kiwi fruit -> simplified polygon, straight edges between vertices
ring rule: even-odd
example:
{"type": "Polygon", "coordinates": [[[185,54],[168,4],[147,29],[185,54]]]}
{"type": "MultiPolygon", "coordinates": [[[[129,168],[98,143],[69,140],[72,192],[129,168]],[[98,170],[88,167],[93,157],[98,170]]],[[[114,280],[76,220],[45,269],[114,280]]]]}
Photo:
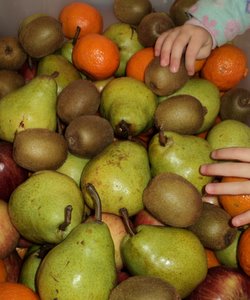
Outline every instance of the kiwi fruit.
{"type": "Polygon", "coordinates": [[[189,77],[184,63],[184,59],[181,60],[180,65],[178,72],[174,73],[170,71],[169,67],[164,67],[160,65],[160,58],[155,56],[148,65],[145,71],[145,83],[156,95],[161,96],[168,96],[172,94],[179,89],[188,81],[189,77]]]}
{"type": "Polygon", "coordinates": [[[171,284],[164,280],[160,278],[149,275],[134,275],[119,283],[110,293],[109,300],[125,300],[123,299],[130,300],[181,300],[180,296],[176,290],[171,284]]]}
{"type": "Polygon", "coordinates": [[[83,115],[73,119],[66,128],[65,133],[65,138],[68,144],[68,148],[71,153],[77,156],[90,159],[98,154],[107,146],[113,142],[114,138],[114,132],[112,127],[108,120],[97,115],[83,115]]]}
{"type": "Polygon", "coordinates": [[[202,200],[200,192],[196,188],[196,187],[183,177],[177,174],[169,172],[164,172],[157,175],[151,179],[148,185],[144,190],[143,195],[143,203],[146,209],[158,220],[167,225],[178,227],[187,227],[195,223],[201,215],[202,207],[202,200]]]}
{"type": "Polygon", "coordinates": [[[82,115],[92,115],[97,113],[100,103],[100,93],[95,85],[92,81],[85,79],[79,79],[71,82],[65,87],[63,89],[59,94],[57,100],[57,114],[61,121],[68,124],[75,118],[82,115]]]}
{"type": "Polygon", "coordinates": [[[173,131],[182,134],[196,134],[202,126],[204,119],[204,110],[202,105],[200,101],[196,98],[190,95],[181,95],[171,96],[158,104],[154,117],[154,121],[156,128],[161,130],[168,131],[173,131]]]}
{"type": "Polygon", "coordinates": [[[132,25],[138,25],[143,17],[148,14],[152,12],[152,6],[150,1],[148,0],[136,0],[138,1],[130,0],[114,0],[113,7],[114,14],[119,21],[132,25]]]}
{"type": "Polygon", "coordinates": [[[18,35],[19,40],[26,53],[30,56],[34,58],[40,58],[48,55],[53,53],[61,47],[64,41],[64,37],[61,24],[56,18],[49,16],[39,16],[24,25],[20,24],[20,29],[18,35]]]}
{"type": "Polygon", "coordinates": [[[249,126],[250,126],[250,92],[249,90],[244,88],[237,87],[227,91],[222,95],[221,100],[220,112],[219,113],[222,120],[232,119],[243,122],[249,126]]]}
{"type": "Polygon", "coordinates": [[[42,170],[56,170],[63,164],[67,157],[68,152],[67,143],[63,136],[56,132],[43,128],[30,128],[16,133],[13,143],[13,157],[16,163],[20,166],[30,171],[36,172],[42,170]]]}
{"type": "Polygon", "coordinates": [[[12,70],[0,70],[0,99],[10,92],[13,91],[18,88],[23,86],[25,84],[25,80],[24,77],[17,72],[12,70]]]}
{"type": "Polygon", "coordinates": [[[190,17],[189,18],[188,12],[189,8],[197,2],[197,0],[175,0],[170,7],[169,11],[169,15],[170,15],[173,21],[176,26],[180,26],[184,24],[190,17]]]}
{"type": "Polygon", "coordinates": [[[227,247],[233,242],[236,237],[237,233],[237,228],[230,225],[231,217],[222,207],[207,202],[203,202],[202,212],[198,220],[192,225],[188,229],[192,231],[200,240],[204,247],[213,250],[213,251],[225,249],[227,247]]]}
{"type": "Polygon", "coordinates": [[[5,37],[0,38],[0,69],[12,70],[16,71],[20,69],[22,67],[26,60],[27,56],[27,54],[22,47],[17,37],[9,36],[5,37]]]}
{"type": "Polygon", "coordinates": [[[160,35],[162,33],[174,27],[174,24],[171,18],[167,13],[163,12],[151,12],[143,17],[138,25],[136,29],[138,37],[139,42],[145,47],[153,47],[155,44],[156,40],[160,35]]]}

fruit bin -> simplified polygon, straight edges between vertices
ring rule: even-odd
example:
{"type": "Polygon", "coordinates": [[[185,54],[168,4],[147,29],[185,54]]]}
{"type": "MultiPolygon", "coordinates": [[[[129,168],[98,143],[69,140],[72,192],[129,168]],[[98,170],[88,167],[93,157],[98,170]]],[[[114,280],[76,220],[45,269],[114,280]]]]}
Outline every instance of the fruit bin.
{"type": "MultiPolygon", "coordinates": [[[[213,148],[220,148],[224,141],[218,135],[208,141],[209,130],[221,122],[219,109],[225,90],[221,90],[207,80],[203,80],[200,69],[189,79],[183,63],[184,76],[175,78],[172,82],[179,81],[181,88],[174,91],[175,98],[181,99],[179,107],[185,102],[189,116],[180,119],[187,121],[197,114],[197,129],[187,129],[190,123],[184,122],[182,135],[170,129],[165,136],[156,120],[160,120],[164,107],[156,111],[158,105],[168,102],[168,120],[178,125],[183,122],[170,117],[176,112],[176,103],[171,105],[171,94],[153,92],[154,81],[150,87],[139,80],[113,72],[112,76],[96,77],[86,70],[75,69],[68,72],[52,68],[43,69],[43,57],[27,60],[19,70],[30,87],[38,76],[41,86],[32,90],[35,96],[29,99],[38,99],[32,106],[33,113],[39,121],[30,124],[24,117],[30,110],[26,106],[27,91],[12,98],[6,108],[0,98],[0,168],[3,156],[8,158],[5,163],[11,170],[4,180],[0,170],[0,217],[5,220],[12,239],[6,239],[6,253],[11,250],[4,258],[5,247],[0,248],[0,300],[2,296],[1,281],[4,276],[15,283],[23,283],[37,292],[42,300],[61,299],[58,291],[63,294],[62,300],[81,299],[80,294],[88,295],[84,299],[106,300],[111,290],[137,273],[150,274],[153,278],[139,278],[135,285],[148,296],[154,290],[163,290],[173,299],[194,300],[199,293],[202,299],[216,300],[211,296],[214,290],[224,299],[250,299],[249,243],[250,225],[235,229],[229,224],[234,212],[226,214],[218,197],[208,197],[207,204],[203,193],[205,184],[220,178],[200,175],[199,166],[214,162],[210,155],[213,148]],[[91,85],[85,87],[91,96],[88,104],[98,103],[95,113],[88,113],[84,123],[75,123],[73,133],[78,128],[91,128],[91,150],[82,153],[70,144],[70,121],[59,112],[59,101],[64,96],[57,76],[71,73],[73,80],[83,86],[83,80],[91,85]],[[212,229],[206,240],[195,226],[203,207],[215,219],[199,226],[212,229]],[[147,258],[160,257],[166,268],[173,263],[173,271],[167,274],[151,261],[147,264],[147,258]],[[119,99],[122,109],[112,114],[104,104],[119,99]],[[33,158],[31,148],[37,141],[42,153],[47,155],[33,158]],[[89,285],[84,291],[74,283],[81,280],[81,274],[85,275],[89,285]],[[163,197],[164,192],[174,195],[175,199],[165,205],[163,197]],[[98,197],[95,193],[95,183],[105,200],[98,206],[98,197]],[[87,269],[77,275],[81,255],[87,269]],[[44,262],[35,285],[35,272],[45,256],[44,262]],[[211,224],[220,227],[223,222],[224,232],[213,232],[211,224]],[[103,115],[103,123],[91,123],[92,115],[98,118],[103,115]],[[5,198],[4,184],[13,189],[5,198]],[[241,234],[245,233],[239,253],[237,249],[241,234]],[[108,210],[101,215],[103,222],[94,222],[100,220],[100,207],[108,210]],[[98,135],[104,132],[101,142],[95,144],[98,135]],[[126,109],[132,102],[137,104],[127,113],[126,109]],[[141,107],[147,107],[149,117],[144,115],[141,107]],[[1,274],[4,265],[9,268],[7,274],[1,274]],[[167,282],[157,281],[163,273],[167,282]],[[18,109],[13,109],[20,98],[22,102],[18,109]],[[170,210],[175,206],[177,200],[180,211],[170,210]],[[15,120],[20,131],[12,130],[15,120]],[[15,148],[10,143],[6,145],[2,134],[8,143],[15,140],[15,148]],[[110,118],[118,112],[119,116],[114,121],[110,118]],[[34,129],[31,136],[29,130],[23,130],[27,124],[27,129],[34,129]],[[235,286],[226,283],[228,279],[234,282],[235,286]],[[117,200],[110,204],[111,195],[117,200]],[[183,165],[177,167],[178,157],[183,165]],[[120,82],[116,79],[125,79],[123,86],[120,82]],[[39,144],[45,133],[45,142],[39,144]],[[104,154],[94,160],[102,150],[104,154]],[[183,177],[179,174],[185,174],[190,182],[183,177]],[[159,197],[162,202],[162,206],[157,203],[159,197]],[[123,120],[128,116],[131,123],[123,120]],[[178,146],[171,150],[173,143],[178,146]],[[14,222],[20,233],[13,227],[14,222]],[[26,142],[28,147],[20,147],[26,142]],[[127,203],[129,212],[124,209],[127,203]],[[40,222],[41,217],[48,221],[40,222]],[[148,256],[147,247],[152,253],[148,256]],[[97,233],[93,239],[92,231],[97,233]],[[20,168],[23,163],[28,167],[20,168]],[[98,91],[92,89],[95,84],[98,91]],[[165,173],[165,167],[171,170],[165,173]],[[23,183],[24,188],[17,189],[23,183]],[[118,118],[120,123],[114,125],[118,118]],[[8,200],[11,204],[7,210],[8,200]],[[61,205],[55,204],[58,199],[61,205]],[[72,256],[71,247],[75,250],[72,256]],[[39,256],[39,261],[33,262],[39,256]]],[[[18,1],[10,0],[1,2],[0,17],[0,37],[17,36],[20,23],[25,18],[34,14],[45,14],[57,19],[63,6],[77,1],[67,0],[18,1]]],[[[95,7],[103,15],[103,31],[111,25],[119,22],[113,11],[114,0],[79,0],[95,7]]],[[[248,57],[248,67],[250,71],[250,30],[231,42],[242,49],[248,57]]],[[[242,145],[250,145],[249,127],[235,127],[230,134],[242,145]]],[[[168,12],[174,0],[150,0],[154,12],[168,12]]],[[[236,86],[249,89],[250,83],[250,73],[236,86]]],[[[61,48],[50,54],[61,58],[63,53],[61,48]]],[[[64,98],[64,105],[70,110],[70,105],[65,105],[70,97],[70,91],[64,98]]],[[[67,56],[67,64],[72,67],[72,57],[67,56]]],[[[30,293],[30,300],[40,300],[30,293]]],[[[74,45],[64,36],[61,40],[74,45]]],[[[88,94],[85,89],[80,90],[79,94],[88,94]]],[[[243,122],[237,122],[236,126],[243,126],[243,122]]],[[[129,38],[134,29],[129,28],[129,38]]]]}
{"type": "MultiPolygon", "coordinates": [[[[60,8],[64,5],[73,2],[68,0],[57,0],[53,1],[53,5],[49,0],[42,0],[34,2],[30,0],[25,0],[21,1],[2,1],[0,11],[0,36],[4,36],[9,35],[16,34],[19,25],[21,20],[25,17],[34,13],[46,13],[51,16],[58,17],[58,13],[60,8]]],[[[104,28],[105,28],[116,20],[113,13],[112,6],[113,0],[107,0],[103,1],[101,0],[94,0],[90,1],[84,1],[98,8],[102,12],[104,19],[104,28]]],[[[234,43],[243,49],[247,53],[248,57],[248,66],[250,70],[250,29],[242,35],[235,38],[234,43]]],[[[152,2],[153,8],[157,11],[168,11],[170,7],[174,0],[155,0],[152,2]]],[[[239,86],[247,88],[250,86],[250,77],[249,75],[243,80],[242,80],[239,86]]]]}

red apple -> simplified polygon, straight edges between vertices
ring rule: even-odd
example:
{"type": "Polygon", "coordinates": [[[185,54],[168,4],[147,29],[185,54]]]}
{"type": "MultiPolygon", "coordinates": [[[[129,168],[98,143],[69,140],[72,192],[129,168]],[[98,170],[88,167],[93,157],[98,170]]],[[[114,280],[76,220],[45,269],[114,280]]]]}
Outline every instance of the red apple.
{"type": "Polygon", "coordinates": [[[27,60],[23,65],[19,71],[19,72],[24,78],[26,83],[28,82],[36,76],[37,72],[37,62],[33,61],[32,62],[27,60]]]}
{"type": "Polygon", "coordinates": [[[118,284],[123,281],[129,278],[130,276],[131,275],[127,272],[122,270],[118,270],[120,271],[117,271],[117,284],[118,284]]]}
{"type": "Polygon", "coordinates": [[[12,156],[13,144],[8,142],[2,141],[0,141],[0,199],[7,201],[8,201],[11,194],[17,186],[27,179],[28,177],[28,171],[17,165],[12,156]]]}
{"type": "Polygon", "coordinates": [[[187,297],[187,300],[219,300],[228,299],[237,300],[250,299],[250,277],[244,274],[238,269],[236,269],[225,266],[220,265],[209,269],[206,277],[204,281],[194,289],[192,293],[187,297]]]}
{"type": "MultiPolygon", "coordinates": [[[[102,221],[107,224],[108,227],[110,231],[112,239],[113,239],[115,251],[115,255],[116,269],[120,271],[123,267],[123,262],[121,256],[120,248],[120,244],[123,238],[127,233],[124,223],[121,217],[117,215],[110,213],[102,213],[102,221]]],[[[93,216],[90,216],[86,221],[89,219],[93,218],[93,216]]]]}
{"type": "Polygon", "coordinates": [[[163,223],[158,220],[147,211],[147,210],[144,209],[140,211],[134,216],[134,220],[133,223],[135,227],[139,225],[151,225],[166,226],[163,223]]]}
{"type": "Polygon", "coordinates": [[[6,268],[7,274],[7,281],[10,282],[18,282],[21,269],[22,265],[22,260],[18,254],[16,250],[15,250],[12,252],[3,260],[6,268]]]}
{"type": "Polygon", "coordinates": [[[8,204],[4,200],[0,200],[0,258],[3,259],[10,255],[13,252],[17,245],[20,237],[19,233],[11,222],[8,211],[8,204]]]}

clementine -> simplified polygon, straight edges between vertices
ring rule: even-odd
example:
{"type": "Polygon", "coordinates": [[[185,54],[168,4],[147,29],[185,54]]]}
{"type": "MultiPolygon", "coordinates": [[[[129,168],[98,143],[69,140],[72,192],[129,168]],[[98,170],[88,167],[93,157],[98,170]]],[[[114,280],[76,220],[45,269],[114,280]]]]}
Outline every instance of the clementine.
{"type": "Polygon", "coordinates": [[[115,72],[119,66],[120,60],[120,55],[118,47],[115,42],[101,34],[94,33],[90,33],[78,39],[73,49],[72,54],[72,60],[75,67],[92,79],[97,80],[101,80],[106,79],[112,76],[115,72]]]}
{"type": "Polygon", "coordinates": [[[0,299],[3,300],[38,300],[40,299],[38,295],[33,290],[26,286],[20,283],[7,282],[3,282],[1,283],[0,284],[0,299]]]}
{"type": "Polygon", "coordinates": [[[208,268],[209,268],[220,265],[220,263],[215,254],[214,251],[213,251],[209,249],[205,248],[205,251],[207,259],[208,268]]]}
{"type": "MultiPolygon", "coordinates": [[[[220,195],[219,198],[219,202],[226,212],[227,212],[233,217],[242,213],[248,210],[250,210],[250,195],[245,195],[239,194],[241,195],[220,195]]],[[[223,177],[221,181],[222,182],[240,182],[250,180],[246,178],[232,177],[223,177]]]]}
{"type": "Polygon", "coordinates": [[[132,77],[141,81],[144,81],[144,77],[145,71],[148,65],[154,57],[154,51],[153,47],[147,47],[137,51],[136,53],[131,56],[127,63],[126,68],[126,76],[131,77],[132,77]]]}
{"type": "Polygon", "coordinates": [[[249,276],[250,276],[250,227],[249,227],[243,231],[239,240],[237,251],[237,255],[239,263],[240,266],[245,273],[249,276]]]}
{"type": "Polygon", "coordinates": [[[247,62],[247,57],[244,51],[240,48],[235,45],[231,44],[225,44],[221,46],[214,49],[206,60],[204,65],[201,70],[201,77],[205,78],[213,83],[218,87],[220,91],[225,91],[230,89],[237,85],[248,73],[247,62]]]}
{"type": "Polygon", "coordinates": [[[89,33],[102,33],[103,29],[103,17],[100,11],[92,5],[82,2],[73,2],[64,6],[61,10],[59,16],[59,20],[62,25],[62,29],[65,37],[70,38],[74,38],[78,26],[80,29],[79,37],[83,36],[89,33]]]}

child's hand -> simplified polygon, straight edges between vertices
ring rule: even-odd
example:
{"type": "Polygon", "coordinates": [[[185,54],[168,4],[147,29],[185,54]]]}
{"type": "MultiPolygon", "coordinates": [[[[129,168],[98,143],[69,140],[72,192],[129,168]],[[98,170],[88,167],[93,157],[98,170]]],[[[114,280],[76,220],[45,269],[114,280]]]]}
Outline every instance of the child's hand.
{"type": "Polygon", "coordinates": [[[173,72],[177,72],[179,68],[182,55],[185,50],[185,63],[188,74],[192,76],[196,70],[194,68],[196,59],[203,59],[209,56],[213,45],[213,41],[211,35],[207,30],[202,27],[190,24],[184,24],[184,25],[171,29],[161,34],[158,38],[155,45],[155,55],[160,57],[160,61],[162,66],[170,66],[170,70],[173,72]]]}
{"type": "MultiPolygon", "coordinates": [[[[231,148],[220,149],[213,151],[211,155],[213,159],[218,160],[225,160],[225,162],[214,163],[212,164],[202,165],[200,169],[201,174],[209,176],[226,176],[235,177],[250,178],[250,148],[243,148],[233,147],[231,148]]],[[[231,195],[244,194],[250,194],[250,180],[246,181],[236,182],[229,182],[225,183],[219,182],[210,183],[206,185],[205,190],[208,194],[213,195],[218,195],[227,194],[231,195]]],[[[235,226],[242,226],[250,223],[250,210],[244,213],[237,216],[232,219],[232,224],[235,226]]]]}

